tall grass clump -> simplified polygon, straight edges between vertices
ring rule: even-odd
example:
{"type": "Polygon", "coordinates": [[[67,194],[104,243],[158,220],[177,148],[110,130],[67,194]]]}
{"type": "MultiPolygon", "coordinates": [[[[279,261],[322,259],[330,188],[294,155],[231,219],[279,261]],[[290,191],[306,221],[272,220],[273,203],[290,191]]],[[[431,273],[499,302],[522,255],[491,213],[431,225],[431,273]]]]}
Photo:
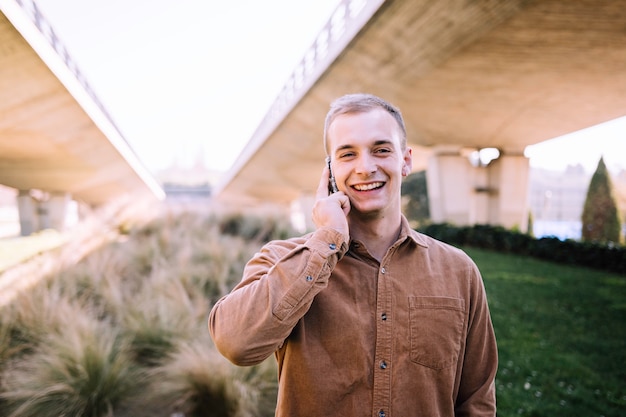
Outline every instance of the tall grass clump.
{"type": "Polygon", "coordinates": [[[240,279],[245,263],[266,239],[285,237],[289,232],[280,220],[249,218],[237,214],[224,216],[210,211],[165,209],[160,216],[140,226],[132,227],[126,222],[123,228],[124,234],[88,255],[75,265],[47,277],[0,308],[0,417],[60,416],[117,417],[144,417],[162,415],[245,417],[243,416],[273,416],[276,396],[276,368],[273,360],[252,368],[237,368],[218,354],[208,335],[207,322],[208,314],[214,302],[229,291],[240,279]]]}
{"type": "Polygon", "coordinates": [[[160,381],[151,392],[157,397],[151,399],[151,403],[161,405],[160,408],[172,413],[181,413],[190,417],[219,416],[247,417],[256,416],[273,416],[277,391],[275,362],[269,360],[258,366],[242,368],[230,366],[215,349],[208,349],[210,342],[206,336],[191,342],[182,342],[167,362],[153,370],[153,381],[160,381]]]}
{"type": "Polygon", "coordinates": [[[1,370],[2,364],[5,364],[7,360],[13,355],[12,349],[13,350],[11,342],[11,328],[5,321],[0,318],[0,372],[1,370]]]}
{"type": "Polygon", "coordinates": [[[186,290],[180,280],[171,279],[155,271],[146,280],[146,284],[130,299],[126,300],[127,306],[121,315],[116,319],[130,341],[137,361],[148,365],[157,364],[170,354],[179,340],[192,340],[198,336],[199,330],[198,326],[204,319],[208,305],[201,297],[186,290]]]}
{"type": "Polygon", "coordinates": [[[131,361],[123,342],[111,328],[84,315],[72,318],[60,332],[53,332],[47,335],[41,344],[31,352],[14,361],[5,371],[2,398],[6,400],[10,417],[54,417],[67,415],[93,417],[114,415],[114,411],[132,407],[134,396],[139,392],[141,375],[139,369],[131,361]]]}
{"type": "Polygon", "coordinates": [[[84,315],[84,307],[80,305],[80,298],[68,297],[63,291],[63,286],[55,282],[46,282],[34,287],[29,291],[20,293],[14,301],[2,311],[6,325],[10,328],[12,348],[18,351],[28,351],[37,347],[51,334],[58,334],[67,326],[68,320],[84,315]]]}

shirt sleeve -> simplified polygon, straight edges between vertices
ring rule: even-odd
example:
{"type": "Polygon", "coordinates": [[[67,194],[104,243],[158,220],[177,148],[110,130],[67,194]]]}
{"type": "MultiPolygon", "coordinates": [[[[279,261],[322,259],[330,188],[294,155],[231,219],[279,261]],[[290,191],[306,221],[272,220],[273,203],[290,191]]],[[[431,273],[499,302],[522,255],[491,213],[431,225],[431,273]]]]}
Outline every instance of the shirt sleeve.
{"type": "Polygon", "coordinates": [[[496,417],[496,404],[495,381],[498,365],[498,355],[495,335],[489,311],[484,285],[478,268],[474,265],[472,274],[471,307],[468,331],[465,348],[465,356],[462,367],[460,384],[455,409],[455,416],[496,417]]]}
{"type": "Polygon", "coordinates": [[[337,262],[347,250],[347,238],[334,229],[322,228],[302,239],[269,242],[249,261],[244,270],[242,281],[227,295],[221,298],[213,307],[209,315],[208,326],[215,345],[221,354],[237,365],[253,365],[261,362],[280,348],[295,326],[308,310],[315,296],[327,286],[329,277],[337,262]]]}

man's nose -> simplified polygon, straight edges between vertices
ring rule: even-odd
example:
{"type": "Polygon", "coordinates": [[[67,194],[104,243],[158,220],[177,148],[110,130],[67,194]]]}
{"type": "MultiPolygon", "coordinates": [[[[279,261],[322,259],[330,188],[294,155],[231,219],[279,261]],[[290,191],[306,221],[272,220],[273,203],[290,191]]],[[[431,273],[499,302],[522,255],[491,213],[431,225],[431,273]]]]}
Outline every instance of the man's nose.
{"type": "Polygon", "coordinates": [[[360,174],[370,174],[375,172],[377,168],[374,159],[369,155],[361,155],[358,159],[356,168],[356,172],[360,174]]]}

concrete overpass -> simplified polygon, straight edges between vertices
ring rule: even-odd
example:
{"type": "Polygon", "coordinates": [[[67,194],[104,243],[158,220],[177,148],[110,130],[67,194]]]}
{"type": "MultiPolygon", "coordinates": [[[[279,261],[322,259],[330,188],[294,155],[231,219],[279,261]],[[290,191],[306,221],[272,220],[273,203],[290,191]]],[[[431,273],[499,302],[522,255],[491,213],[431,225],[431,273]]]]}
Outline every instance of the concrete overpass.
{"type": "Polygon", "coordinates": [[[71,199],[90,206],[101,206],[122,198],[143,199],[160,199],[164,197],[163,191],[139,160],[91,89],[86,81],[32,0],[0,0],[0,184],[20,190],[18,198],[22,234],[27,234],[45,227],[62,228],[68,205],[71,199]]]}
{"type": "Polygon", "coordinates": [[[522,155],[526,146],[626,115],[626,0],[344,0],[306,54],[247,146],[216,191],[218,201],[240,205],[271,203],[288,207],[298,202],[306,214],[320,176],[324,155],[321,142],[324,117],[331,99],[348,92],[369,92],[380,95],[400,107],[406,119],[410,145],[414,148],[416,170],[427,170],[432,219],[460,224],[487,223],[525,228],[527,220],[527,188],[528,160],[522,155]],[[500,157],[485,167],[471,162],[476,151],[492,147],[499,149],[500,157]]]}

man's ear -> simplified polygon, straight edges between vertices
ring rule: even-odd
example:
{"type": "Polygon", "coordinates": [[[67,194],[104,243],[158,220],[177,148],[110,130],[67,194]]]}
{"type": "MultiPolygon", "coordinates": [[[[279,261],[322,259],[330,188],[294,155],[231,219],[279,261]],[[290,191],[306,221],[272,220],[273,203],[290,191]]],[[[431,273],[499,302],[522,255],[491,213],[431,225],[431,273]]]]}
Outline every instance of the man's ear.
{"type": "Polygon", "coordinates": [[[407,148],[404,153],[403,160],[402,174],[403,176],[407,176],[411,173],[412,167],[412,150],[411,148],[407,148]]]}

